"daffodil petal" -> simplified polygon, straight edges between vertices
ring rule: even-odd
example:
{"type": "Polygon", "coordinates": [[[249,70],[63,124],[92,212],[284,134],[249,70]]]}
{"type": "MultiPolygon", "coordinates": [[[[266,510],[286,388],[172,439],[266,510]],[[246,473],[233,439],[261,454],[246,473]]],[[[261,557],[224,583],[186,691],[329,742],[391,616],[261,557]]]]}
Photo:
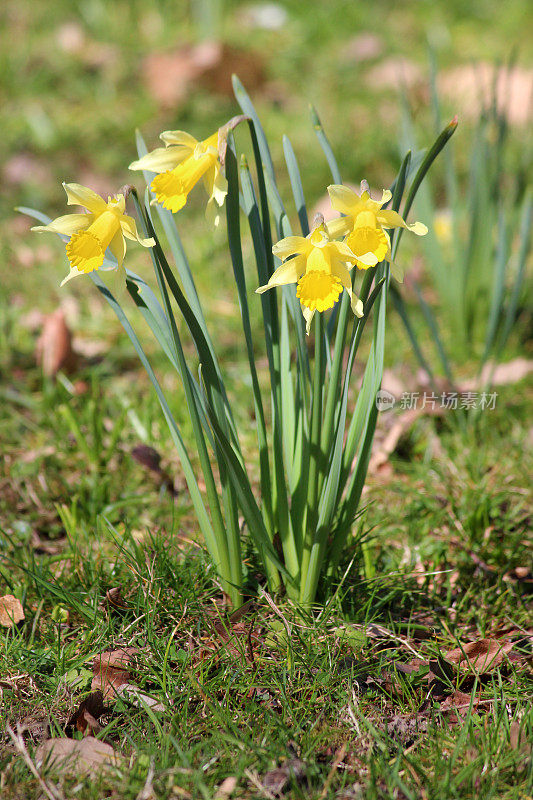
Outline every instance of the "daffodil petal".
{"type": "Polygon", "coordinates": [[[351,306],[352,310],[356,316],[361,317],[363,316],[363,305],[361,300],[352,292],[352,279],[350,273],[346,267],[342,262],[338,261],[333,266],[333,272],[339,279],[344,288],[347,292],[350,298],[351,306]]]}
{"type": "Polygon", "coordinates": [[[61,235],[71,236],[81,230],[87,229],[95,217],[91,214],[69,214],[58,217],[47,225],[41,226],[35,226],[30,229],[33,231],[39,231],[52,232],[61,235]]]}
{"type": "Polygon", "coordinates": [[[310,335],[310,329],[315,312],[315,309],[311,309],[305,306],[301,305],[302,312],[306,325],[306,335],[310,335]]]}
{"type": "Polygon", "coordinates": [[[329,185],[328,190],[332,207],[341,213],[348,215],[353,215],[358,212],[362,206],[361,198],[351,189],[343,185],[329,185]]]}
{"type": "Polygon", "coordinates": [[[123,235],[128,239],[136,241],[144,247],[153,247],[156,241],[152,238],[143,239],[138,233],[135,220],[131,217],[127,215],[122,215],[120,218],[120,225],[123,235]]]}
{"type": "Polygon", "coordinates": [[[134,171],[139,170],[143,170],[158,173],[165,172],[172,169],[192,155],[190,149],[178,146],[168,146],[170,147],[157,148],[129,165],[129,169],[134,171]]]}
{"type": "Polygon", "coordinates": [[[372,252],[368,252],[362,255],[355,255],[348,245],[344,242],[340,242],[335,244],[338,253],[344,256],[346,261],[355,261],[356,259],[369,266],[374,266],[378,261],[377,257],[372,252]]]}
{"type": "Polygon", "coordinates": [[[199,141],[192,136],[192,135],[184,131],[178,130],[173,131],[165,131],[160,134],[160,138],[167,146],[175,145],[187,149],[188,151],[187,155],[190,155],[194,150],[199,141]]]}
{"type": "Polygon", "coordinates": [[[69,273],[62,281],[59,287],[63,287],[67,282],[76,277],[87,274],[80,270],[75,267],[71,267],[69,273]]]}
{"type": "Polygon", "coordinates": [[[112,270],[104,271],[99,272],[100,277],[112,294],[119,302],[124,298],[127,289],[126,282],[126,272],[124,266],[120,266],[112,270]]]}
{"type": "Polygon", "coordinates": [[[377,217],[378,223],[387,228],[394,228],[401,227],[409,230],[419,236],[424,235],[428,232],[427,228],[422,222],[406,223],[400,215],[396,211],[388,210],[382,210],[378,212],[377,217]]]}
{"type": "Polygon", "coordinates": [[[392,193],[391,191],[387,189],[388,190],[383,190],[382,194],[382,198],[379,202],[378,200],[380,208],[384,205],[388,203],[392,198],[392,193]]]}
{"type": "Polygon", "coordinates": [[[123,263],[124,258],[126,251],[126,244],[122,230],[123,229],[119,229],[114,236],[109,245],[110,250],[116,258],[119,267],[121,267],[123,263]]]}
{"type": "Polygon", "coordinates": [[[220,209],[219,205],[215,202],[215,198],[211,196],[208,201],[206,206],[205,215],[206,220],[209,226],[218,227],[220,223],[220,209]]]}
{"type": "Polygon", "coordinates": [[[298,279],[305,269],[305,259],[301,254],[278,267],[267,284],[256,289],[256,293],[261,294],[271,288],[278,286],[296,283],[298,279]]]}
{"type": "Polygon", "coordinates": [[[106,210],[107,206],[106,202],[102,197],[92,190],[79,184],[73,183],[62,183],[67,195],[67,205],[77,205],[85,207],[93,214],[99,214],[106,210]]]}
{"type": "Polygon", "coordinates": [[[390,270],[392,275],[399,283],[403,283],[404,277],[404,273],[403,268],[399,265],[392,261],[390,263],[390,270]]]}
{"type": "Polygon", "coordinates": [[[329,234],[332,239],[343,237],[352,231],[354,226],[354,220],[352,216],[346,216],[338,219],[330,220],[327,225],[329,234]]]}
{"type": "Polygon", "coordinates": [[[214,183],[213,185],[212,196],[217,204],[221,207],[224,203],[228,192],[228,186],[226,178],[222,173],[218,164],[215,167],[216,171],[214,183]]]}
{"type": "Polygon", "coordinates": [[[283,260],[294,254],[305,254],[310,250],[311,245],[306,238],[299,236],[288,236],[275,244],[272,248],[273,254],[283,260]]]}

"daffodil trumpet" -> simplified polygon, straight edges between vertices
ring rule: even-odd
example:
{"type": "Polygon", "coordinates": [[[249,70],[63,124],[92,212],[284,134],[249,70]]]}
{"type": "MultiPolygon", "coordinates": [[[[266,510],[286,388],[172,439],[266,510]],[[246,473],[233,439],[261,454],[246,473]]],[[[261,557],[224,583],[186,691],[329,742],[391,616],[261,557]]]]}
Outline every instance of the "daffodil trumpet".
{"type": "Polygon", "coordinates": [[[82,206],[88,213],[69,214],[58,217],[47,225],[33,226],[32,231],[50,232],[69,237],[65,247],[70,266],[70,272],[62,282],[61,286],[73,278],[102,268],[108,247],[117,260],[117,270],[123,273],[123,263],[126,251],[126,239],[138,241],[143,247],[152,247],[155,243],[154,238],[144,239],[139,236],[135,220],[125,213],[125,193],[120,193],[106,201],[91,189],[75,183],[63,183],[67,198],[67,204],[82,206]]]}
{"type": "Polygon", "coordinates": [[[363,304],[352,289],[352,278],[350,270],[358,260],[366,266],[374,266],[377,262],[376,256],[370,252],[361,254],[359,260],[345,243],[332,240],[328,228],[321,215],[317,215],[315,227],[307,237],[297,236],[286,237],[273,246],[272,253],[284,261],[273,274],[267,284],[259,287],[256,292],[260,294],[274,287],[295,283],[297,287],[296,291],[306,323],[306,330],[308,334],[315,311],[323,312],[333,307],[344,289],[349,296],[352,310],[357,317],[363,316],[363,304]]]}

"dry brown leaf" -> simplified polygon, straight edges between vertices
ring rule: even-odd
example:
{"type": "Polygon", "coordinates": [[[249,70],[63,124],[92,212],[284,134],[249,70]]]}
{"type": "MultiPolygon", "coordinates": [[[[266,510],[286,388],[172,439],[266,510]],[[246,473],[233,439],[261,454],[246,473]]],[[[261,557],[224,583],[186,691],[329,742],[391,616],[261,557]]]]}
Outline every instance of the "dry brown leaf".
{"type": "Polygon", "coordinates": [[[77,773],[94,773],[108,765],[118,765],[121,757],[111,746],[90,736],[86,736],[81,740],[57,738],[45,740],[36,750],[35,757],[37,767],[41,768],[44,764],[49,765],[53,764],[63,771],[77,773]]]}
{"type": "Polygon", "coordinates": [[[499,68],[493,64],[483,62],[473,65],[462,65],[442,73],[438,80],[440,91],[456,105],[458,110],[469,116],[478,117],[482,109],[492,102],[494,90],[499,113],[505,115],[510,123],[520,126],[528,124],[531,120],[533,93],[533,70],[516,65],[510,71],[499,68]]]}
{"type": "Polygon", "coordinates": [[[12,627],[25,619],[23,608],[19,600],[12,595],[6,595],[1,597],[0,598],[0,625],[7,627],[12,627]]]}
{"type": "Polygon", "coordinates": [[[174,497],[177,493],[173,481],[166,471],[161,466],[161,455],[153,447],[143,444],[139,444],[134,447],[131,452],[133,458],[142,465],[158,476],[160,483],[164,485],[174,497]]]}
{"type": "Polygon", "coordinates": [[[45,160],[37,158],[34,154],[26,152],[21,152],[15,154],[5,162],[2,171],[3,178],[8,184],[17,185],[32,183],[41,184],[47,184],[51,179],[51,173],[49,165],[45,160]]]}
{"type": "Polygon", "coordinates": [[[507,658],[507,654],[513,649],[513,642],[504,642],[494,639],[482,639],[477,641],[465,644],[448,652],[445,657],[446,661],[459,667],[461,671],[466,672],[472,671],[478,674],[483,674],[491,672],[507,658]]]}
{"type": "Polygon", "coordinates": [[[413,62],[402,57],[394,56],[386,59],[369,70],[365,76],[365,82],[370,88],[379,90],[386,89],[410,88],[423,83],[424,78],[422,71],[418,65],[413,62]]]}
{"type": "Polygon", "coordinates": [[[510,743],[512,748],[529,754],[531,752],[531,748],[527,733],[525,729],[525,725],[515,720],[510,725],[510,743]]]}
{"type": "Polygon", "coordinates": [[[233,776],[228,776],[230,777],[225,778],[221,785],[217,788],[215,795],[215,800],[225,800],[230,797],[233,792],[234,792],[237,785],[237,778],[233,776]]]}
{"type": "Polygon", "coordinates": [[[129,609],[129,607],[122,596],[122,591],[121,587],[114,587],[106,591],[106,598],[101,605],[108,610],[121,611],[125,611],[129,609]]]}
{"type": "Polygon", "coordinates": [[[131,674],[128,668],[131,664],[134,655],[138,653],[138,649],[134,647],[129,647],[103,653],[95,658],[93,662],[93,670],[94,676],[91,685],[91,691],[101,690],[104,701],[109,699],[116,698],[118,690],[122,685],[130,683],[131,678],[131,674]]]}
{"type": "Polygon", "coordinates": [[[530,374],[533,370],[533,360],[527,359],[522,357],[518,357],[508,362],[494,365],[492,362],[487,363],[484,367],[479,378],[463,381],[458,387],[459,392],[481,390],[490,380],[491,386],[499,386],[513,384],[522,380],[530,374]]]}
{"type": "Polygon", "coordinates": [[[371,457],[369,467],[369,472],[377,472],[386,465],[390,456],[395,450],[399,442],[419,417],[429,415],[437,415],[445,413],[445,409],[438,407],[431,408],[410,409],[402,413],[393,424],[381,444],[379,448],[371,457]]]}
{"type": "Polygon", "coordinates": [[[359,63],[372,60],[380,56],[384,48],[384,42],[380,37],[372,33],[366,32],[357,35],[349,40],[341,47],[340,54],[340,61],[347,62],[359,63]]]}
{"type": "Polygon", "coordinates": [[[232,92],[231,75],[235,73],[246,75],[247,89],[256,89],[265,82],[264,70],[257,57],[249,53],[215,41],[205,41],[196,45],[186,45],[171,53],[155,53],[148,56],[143,63],[142,72],[148,91],[162,107],[174,107],[182,103],[187,97],[190,90],[199,84],[211,91],[229,96],[232,92]]]}
{"type": "Polygon", "coordinates": [[[299,782],[305,777],[306,767],[305,762],[297,758],[290,758],[281,767],[271,770],[265,774],[260,784],[264,790],[274,796],[279,796],[285,791],[292,777],[295,781],[299,782]]]}
{"type": "Polygon", "coordinates": [[[95,735],[100,729],[98,719],[106,710],[103,700],[103,696],[102,691],[98,690],[92,692],[80,705],[79,707],[70,718],[65,728],[68,733],[74,729],[87,735],[95,735]]]}
{"type": "Polygon", "coordinates": [[[478,710],[479,702],[479,698],[474,697],[473,702],[470,694],[455,690],[453,694],[445,698],[440,705],[440,710],[448,716],[448,721],[454,723],[459,722],[459,719],[468,716],[471,701],[472,703],[472,711],[475,712],[478,710]]]}
{"type": "Polygon", "coordinates": [[[75,368],[77,358],[72,348],[72,338],[71,333],[66,323],[63,309],[57,309],[56,311],[44,317],[42,332],[36,344],[36,359],[46,376],[53,377],[61,370],[69,372],[75,368]]]}

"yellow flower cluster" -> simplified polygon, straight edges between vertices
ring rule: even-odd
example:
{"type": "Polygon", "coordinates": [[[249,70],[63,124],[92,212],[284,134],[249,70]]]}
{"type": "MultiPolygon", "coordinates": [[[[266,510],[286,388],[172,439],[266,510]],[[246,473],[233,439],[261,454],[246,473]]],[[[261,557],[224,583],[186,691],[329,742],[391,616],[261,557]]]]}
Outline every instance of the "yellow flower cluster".
{"type": "MultiPolygon", "coordinates": [[[[397,212],[382,208],[392,199],[391,191],[384,191],[379,202],[370,197],[367,183],[363,182],[360,196],[346,186],[334,185],[328,187],[332,208],[344,215],[326,225],[322,219],[307,237],[290,236],[275,244],[272,251],[282,262],[267,284],[255,290],[260,293],[277,286],[295,283],[308,333],[315,311],[323,312],[333,307],[344,289],[349,296],[354,314],[363,316],[362,302],[352,291],[351,268],[367,269],[384,260],[391,260],[389,228],[405,227],[420,236],[428,232],[426,226],[419,222],[408,225],[397,212]]],[[[150,185],[155,201],[174,213],[183,208],[193,187],[202,180],[208,195],[206,216],[218,225],[218,210],[224,203],[227,192],[227,183],[223,174],[219,152],[224,143],[226,129],[222,129],[203,141],[198,141],[188,133],[181,131],[166,131],[159,136],[165,144],[130,164],[130,169],[155,173],[150,185]]],[[[116,258],[121,272],[126,249],[126,238],[136,240],[144,247],[153,247],[154,239],[143,239],[139,236],[134,219],[125,214],[125,197],[121,193],[106,201],[90,189],[77,184],[63,184],[67,195],[67,204],[83,206],[88,213],[61,216],[45,226],[36,226],[32,230],[52,232],[70,237],[65,247],[71,270],[62,285],[73,277],[102,268],[107,247],[116,258]]],[[[391,262],[392,274],[401,281],[401,271],[391,262]]]]}
{"type": "MultiPolygon", "coordinates": [[[[364,183],[360,196],[346,186],[332,185],[328,187],[332,207],[345,216],[326,224],[321,220],[307,237],[295,236],[287,237],[273,246],[273,253],[283,261],[267,283],[256,290],[260,294],[276,286],[297,283],[297,290],[308,333],[315,311],[326,311],[334,306],[344,288],[349,295],[352,309],[357,316],[363,316],[362,301],[352,292],[352,278],[349,271],[353,266],[366,269],[391,258],[390,239],[386,229],[403,227],[418,235],[427,234],[427,227],[419,222],[408,225],[396,211],[382,209],[392,198],[391,191],[383,191],[381,201],[372,200],[364,183]],[[344,237],[343,242],[335,240],[339,237],[344,237]]],[[[391,270],[397,279],[402,280],[401,271],[391,261],[391,270]]]]}
{"type": "MultiPolygon", "coordinates": [[[[71,270],[61,285],[72,278],[102,268],[107,247],[118,261],[118,271],[124,271],[122,266],[126,250],[125,238],[136,240],[145,247],[152,247],[156,243],[152,238],[143,239],[139,236],[134,219],[125,214],[125,198],[122,193],[105,200],[89,188],[73,183],[64,185],[68,205],[78,205],[84,207],[88,213],[65,215],[57,218],[48,225],[32,227],[36,231],[47,231],[71,237],[65,246],[71,270]]],[[[222,175],[218,149],[220,135],[218,131],[201,143],[184,131],[167,131],[160,135],[166,147],[157,149],[131,164],[129,169],[150,171],[157,173],[150,185],[156,201],[174,213],[184,206],[191,191],[201,178],[209,196],[206,214],[216,225],[218,221],[217,208],[223,206],[227,190],[226,178],[222,175]]]]}

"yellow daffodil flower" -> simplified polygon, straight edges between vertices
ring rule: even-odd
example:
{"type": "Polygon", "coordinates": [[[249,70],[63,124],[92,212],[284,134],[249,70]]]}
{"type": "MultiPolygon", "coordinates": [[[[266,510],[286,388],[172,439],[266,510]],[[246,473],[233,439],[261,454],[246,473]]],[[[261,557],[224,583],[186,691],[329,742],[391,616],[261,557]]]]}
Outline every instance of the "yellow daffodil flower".
{"type": "Polygon", "coordinates": [[[57,218],[47,225],[33,227],[32,231],[47,231],[71,237],[66,244],[66,252],[71,267],[69,275],[62,281],[61,286],[74,277],[100,269],[103,263],[106,249],[109,248],[118,261],[118,270],[123,271],[123,262],[126,250],[126,239],[135,240],[145,247],[152,247],[156,242],[152,239],[143,239],[138,235],[135,219],[125,214],[125,198],[122,193],[107,201],[90,189],[75,183],[62,183],[67,195],[67,204],[81,206],[87,209],[88,213],[68,214],[57,218]]]}
{"type": "MultiPolygon", "coordinates": [[[[344,287],[350,298],[352,310],[360,318],[363,314],[363,306],[361,301],[352,291],[352,280],[349,270],[356,262],[356,258],[345,243],[332,241],[325,223],[321,221],[307,237],[295,236],[286,237],[273,246],[272,252],[285,262],[274,273],[267,284],[258,288],[256,292],[260,294],[274,287],[293,283],[297,283],[297,296],[300,301],[308,333],[315,310],[321,312],[334,307],[344,287]]],[[[372,254],[363,254],[361,258],[366,267],[377,263],[376,257],[372,254]]]]}
{"type": "MultiPolygon", "coordinates": [[[[388,190],[383,191],[381,200],[377,201],[371,199],[366,182],[362,182],[362,191],[360,196],[346,186],[340,185],[332,185],[327,188],[333,208],[346,216],[329,223],[331,236],[345,236],[345,242],[356,257],[356,265],[363,270],[369,266],[361,259],[360,255],[370,252],[376,256],[377,261],[390,260],[390,237],[385,229],[403,227],[418,235],[425,235],[428,229],[422,222],[406,223],[396,211],[381,208],[392,199],[392,193],[388,190]]],[[[403,277],[400,269],[391,263],[391,270],[394,276],[401,281],[403,277]]]]}
{"type": "Polygon", "coordinates": [[[201,178],[209,198],[207,203],[206,216],[217,225],[219,220],[217,206],[222,208],[227,192],[227,182],[221,171],[218,148],[219,140],[219,131],[200,143],[188,133],[181,131],[167,131],[159,135],[166,147],[158,148],[128,166],[132,170],[144,170],[158,173],[151,183],[150,187],[159,203],[175,214],[185,205],[189,194],[201,178]]]}

